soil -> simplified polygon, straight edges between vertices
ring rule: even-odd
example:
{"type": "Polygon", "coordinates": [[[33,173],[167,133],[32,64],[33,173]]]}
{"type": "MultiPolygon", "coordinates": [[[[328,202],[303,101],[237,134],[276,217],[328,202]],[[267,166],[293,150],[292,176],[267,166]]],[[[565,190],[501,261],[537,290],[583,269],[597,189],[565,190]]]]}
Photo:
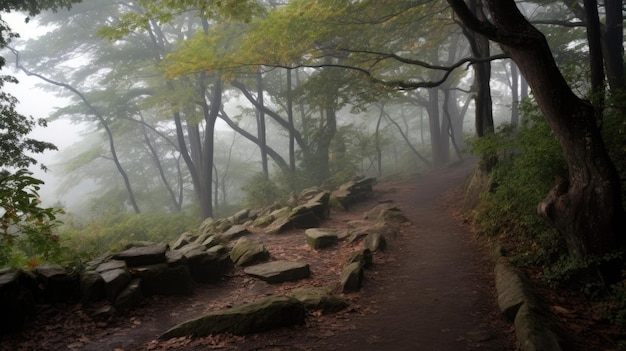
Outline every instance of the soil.
{"type": "Polygon", "coordinates": [[[41,306],[38,318],[29,322],[24,332],[0,339],[0,350],[73,350],[96,351],[171,350],[489,350],[513,350],[517,348],[513,329],[501,316],[496,304],[492,263],[484,246],[473,236],[469,227],[458,214],[461,198],[460,187],[474,166],[474,162],[465,162],[451,167],[430,172],[408,181],[384,181],[374,186],[374,196],[356,205],[346,212],[333,212],[322,226],[345,231],[368,210],[381,203],[392,203],[399,207],[410,222],[401,226],[397,236],[389,240],[387,250],[374,253],[374,266],[366,271],[363,287],[358,293],[338,294],[350,301],[350,307],[338,313],[325,315],[318,312],[308,312],[306,324],[247,336],[219,335],[200,338],[180,338],[164,341],[157,340],[159,335],[176,324],[214,310],[257,300],[270,294],[288,294],[292,288],[307,286],[335,286],[348,258],[361,244],[350,244],[345,241],[324,250],[313,250],[306,245],[302,229],[275,235],[264,235],[261,230],[251,233],[251,239],[263,241],[274,259],[303,260],[310,264],[312,275],[310,279],[276,285],[271,285],[245,275],[242,269],[237,269],[219,284],[198,285],[190,297],[147,297],[142,305],[125,315],[98,320],[88,317],[99,305],[79,305],[41,306]]]}

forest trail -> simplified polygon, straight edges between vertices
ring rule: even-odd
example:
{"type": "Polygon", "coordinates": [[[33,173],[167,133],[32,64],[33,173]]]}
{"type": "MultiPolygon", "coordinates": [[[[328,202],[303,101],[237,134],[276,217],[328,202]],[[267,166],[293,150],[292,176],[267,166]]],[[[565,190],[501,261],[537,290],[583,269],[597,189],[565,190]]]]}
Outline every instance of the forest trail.
{"type": "MultiPolygon", "coordinates": [[[[397,237],[389,240],[387,251],[375,253],[373,267],[365,271],[365,278],[361,292],[345,295],[351,304],[347,310],[331,315],[309,314],[306,325],[279,329],[247,336],[220,335],[203,338],[181,338],[157,342],[158,336],[175,324],[212,310],[269,294],[286,293],[295,286],[269,286],[256,283],[244,274],[237,273],[219,285],[200,285],[189,298],[153,297],[142,307],[106,323],[97,323],[90,320],[79,305],[67,312],[57,312],[50,320],[36,323],[31,331],[8,343],[0,342],[0,350],[79,350],[83,351],[210,350],[369,350],[516,350],[513,328],[502,319],[496,304],[492,264],[483,245],[474,238],[470,230],[455,213],[461,206],[460,188],[476,163],[469,161],[426,173],[413,180],[399,183],[382,182],[374,187],[374,196],[344,213],[332,213],[324,227],[340,226],[348,221],[362,218],[364,212],[383,202],[390,202],[399,207],[411,223],[402,227],[397,237]]],[[[339,247],[323,253],[303,249],[302,237],[296,233],[273,236],[282,242],[268,249],[276,256],[282,255],[285,248],[296,247],[310,261],[314,273],[332,271],[327,279],[320,274],[296,284],[325,284],[335,280],[348,252],[339,247]]]]}

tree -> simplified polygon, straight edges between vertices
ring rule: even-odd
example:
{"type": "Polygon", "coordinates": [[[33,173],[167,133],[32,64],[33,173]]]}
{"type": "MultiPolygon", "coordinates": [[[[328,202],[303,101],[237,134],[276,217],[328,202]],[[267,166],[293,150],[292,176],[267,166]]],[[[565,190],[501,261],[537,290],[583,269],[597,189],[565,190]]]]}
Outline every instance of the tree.
{"type": "MultiPolygon", "coordinates": [[[[499,44],[503,51],[515,62],[526,79],[541,110],[562,147],[568,166],[569,178],[559,181],[539,207],[540,214],[553,224],[564,237],[571,255],[580,258],[601,257],[609,253],[622,250],[624,243],[624,210],[622,204],[620,179],[606,150],[597,123],[596,110],[592,104],[574,94],[568,85],[555,62],[545,36],[532,25],[522,14],[513,0],[487,0],[491,20],[480,19],[473,14],[463,0],[447,0],[457,15],[467,27],[499,44]]],[[[619,276],[621,266],[614,263],[599,268],[609,283],[619,276]]]]}
{"type": "MultiPolygon", "coordinates": [[[[15,109],[17,101],[13,96],[1,91],[7,83],[17,83],[16,79],[10,76],[1,76],[0,80],[0,147],[2,151],[0,161],[0,265],[6,264],[13,248],[16,244],[32,244],[37,254],[42,254],[44,259],[48,259],[51,251],[59,248],[57,237],[50,232],[54,225],[57,211],[51,208],[40,208],[37,191],[42,182],[34,177],[25,168],[38,163],[29,153],[36,154],[57,148],[52,144],[27,137],[37,124],[45,126],[45,121],[21,115],[15,109]]],[[[49,0],[45,1],[21,1],[1,2],[0,12],[27,11],[32,17],[46,9],[56,10],[60,8],[68,8],[77,0],[49,0]]],[[[0,17],[0,49],[5,49],[13,38],[18,37],[0,17]]],[[[5,65],[5,59],[0,57],[0,69],[5,65]]]]}

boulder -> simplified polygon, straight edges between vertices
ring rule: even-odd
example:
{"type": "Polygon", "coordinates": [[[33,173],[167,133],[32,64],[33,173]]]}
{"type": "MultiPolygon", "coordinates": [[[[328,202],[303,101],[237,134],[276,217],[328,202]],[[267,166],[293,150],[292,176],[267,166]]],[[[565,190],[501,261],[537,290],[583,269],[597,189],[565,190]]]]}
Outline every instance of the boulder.
{"type": "Polygon", "coordinates": [[[127,269],[127,266],[125,261],[121,260],[111,260],[100,263],[95,269],[96,272],[100,273],[111,270],[118,269],[127,269]]]}
{"type": "Polygon", "coordinates": [[[78,280],[72,279],[65,269],[59,265],[55,264],[46,264],[35,267],[35,272],[43,288],[42,294],[45,301],[53,303],[58,302],[66,302],[73,298],[77,295],[79,288],[78,280]]]}
{"type": "Polygon", "coordinates": [[[312,228],[305,230],[305,234],[307,243],[311,248],[315,249],[319,249],[327,247],[336,244],[337,240],[338,240],[337,231],[333,229],[321,228],[312,228]]]}
{"type": "Polygon", "coordinates": [[[241,237],[250,233],[250,232],[245,225],[238,224],[240,225],[235,225],[230,228],[225,232],[220,235],[220,237],[224,239],[225,241],[229,241],[240,238],[241,237]]]}
{"type": "Polygon", "coordinates": [[[131,275],[127,269],[120,269],[119,268],[100,273],[104,281],[105,289],[105,294],[109,301],[113,302],[119,293],[130,283],[131,279],[131,275]]]}
{"type": "Polygon", "coordinates": [[[375,220],[380,216],[383,211],[388,210],[401,211],[395,205],[387,204],[380,204],[367,211],[363,214],[363,219],[366,220],[375,220]]]}
{"type": "Polygon", "coordinates": [[[230,221],[235,225],[239,225],[244,223],[250,219],[250,212],[252,212],[248,209],[243,209],[230,217],[230,221]]]}
{"type": "Polygon", "coordinates": [[[385,250],[387,245],[385,237],[380,233],[378,232],[372,232],[367,235],[365,239],[364,244],[365,248],[366,248],[373,252],[385,250]]]}
{"type": "Polygon", "coordinates": [[[269,253],[264,245],[248,240],[245,238],[240,238],[231,250],[230,254],[230,258],[236,266],[244,266],[253,264],[261,261],[265,261],[269,259],[269,253]]]}
{"type": "Polygon", "coordinates": [[[143,297],[140,286],[141,284],[141,279],[135,278],[118,294],[114,301],[114,305],[117,310],[123,313],[128,311],[133,308],[137,306],[143,297]]]}
{"type": "Polygon", "coordinates": [[[276,219],[266,228],[265,233],[270,234],[276,234],[280,233],[285,230],[293,228],[293,226],[288,217],[276,217],[276,219]]]}
{"type": "Polygon", "coordinates": [[[215,221],[213,218],[209,217],[202,222],[198,229],[198,231],[200,235],[207,234],[211,234],[215,233],[215,221]]]}
{"type": "Polygon", "coordinates": [[[231,265],[229,255],[220,255],[199,250],[195,250],[186,254],[188,266],[192,277],[195,282],[202,283],[215,283],[222,279],[224,273],[228,270],[231,265]]]}
{"type": "Polygon", "coordinates": [[[495,282],[497,294],[497,302],[499,307],[505,318],[509,321],[513,322],[519,309],[524,303],[529,302],[530,295],[527,289],[522,273],[513,267],[506,258],[502,257],[496,263],[494,268],[495,282]]]}
{"type": "Polygon", "coordinates": [[[311,211],[300,213],[288,216],[288,220],[292,228],[298,228],[302,229],[318,227],[320,223],[318,218],[315,213],[311,211]]]}
{"type": "Polygon", "coordinates": [[[291,293],[292,297],[302,302],[307,310],[320,310],[324,313],[333,313],[342,310],[348,306],[348,302],[344,299],[331,294],[331,289],[327,287],[311,287],[309,288],[301,288],[293,289],[291,293]]]}
{"type": "Polygon", "coordinates": [[[121,260],[125,261],[127,265],[132,267],[156,264],[165,262],[166,258],[165,256],[168,248],[168,245],[164,243],[138,247],[133,247],[127,250],[121,252],[115,255],[115,259],[121,260]]]}
{"type": "Polygon", "coordinates": [[[286,261],[273,261],[248,267],[243,271],[247,274],[255,277],[272,284],[280,283],[288,281],[294,281],[310,277],[310,268],[307,263],[286,261]]]}
{"type": "Polygon", "coordinates": [[[369,268],[372,266],[373,262],[373,257],[371,249],[366,248],[361,249],[361,250],[353,252],[350,257],[347,264],[358,263],[364,268],[369,268]]]}
{"type": "Polygon", "coordinates": [[[246,304],[223,310],[215,311],[201,317],[180,324],[172,328],[160,336],[160,340],[186,336],[206,336],[211,334],[228,333],[242,335],[270,330],[275,328],[303,324],[305,319],[305,308],[301,302],[293,298],[282,296],[272,296],[257,302],[246,304]]]}
{"type": "Polygon", "coordinates": [[[325,219],[329,218],[330,214],[330,210],[327,204],[324,204],[320,202],[312,202],[314,201],[301,205],[305,208],[310,212],[312,212],[317,218],[321,219],[325,219]]]}
{"type": "Polygon", "coordinates": [[[81,302],[84,304],[91,302],[100,300],[105,297],[105,284],[103,279],[101,275],[96,271],[83,271],[80,275],[80,280],[81,302]]]}
{"type": "Polygon", "coordinates": [[[186,258],[183,253],[177,250],[168,250],[166,253],[166,264],[171,267],[174,267],[184,265],[186,266],[186,258]]]}
{"type": "Polygon", "coordinates": [[[322,204],[327,207],[329,206],[330,197],[331,193],[326,191],[324,191],[320,192],[311,198],[308,202],[313,203],[317,202],[322,204]]]}
{"type": "Polygon", "coordinates": [[[404,215],[401,210],[396,207],[391,207],[386,209],[382,210],[376,219],[376,222],[382,223],[401,224],[409,221],[404,215]]]}
{"type": "Polygon", "coordinates": [[[340,283],[342,293],[343,292],[348,292],[357,291],[361,288],[363,279],[363,268],[359,262],[354,262],[345,267],[342,273],[340,283]]]}
{"type": "Polygon", "coordinates": [[[139,267],[133,271],[133,275],[141,279],[141,290],[144,296],[157,295],[169,295],[179,296],[190,295],[192,292],[192,280],[189,268],[182,265],[170,267],[166,264],[159,264],[143,267],[139,267]]]}
{"type": "Polygon", "coordinates": [[[2,312],[0,314],[0,335],[6,332],[17,332],[21,330],[27,317],[34,313],[35,307],[34,299],[31,291],[23,287],[20,282],[21,271],[4,270],[0,275],[0,308],[2,312]]]}
{"type": "Polygon", "coordinates": [[[557,331],[558,329],[552,320],[541,312],[536,310],[527,304],[523,304],[518,310],[514,322],[516,335],[520,346],[520,350],[525,351],[533,351],[548,350],[553,351],[570,350],[575,349],[570,345],[566,345],[566,343],[557,331]]]}
{"type": "MultiPolygon", "coordinates": [[[[194,233],[190,232],[184,232],[184,233],[180,235],[178,239],[172,244],[171,249],[176,250],[190,243],[195,241],[198,237],[199,236],[194,233]]],[[[204,225],[204,221],[203,224],[201,225],[204,225]]]]}

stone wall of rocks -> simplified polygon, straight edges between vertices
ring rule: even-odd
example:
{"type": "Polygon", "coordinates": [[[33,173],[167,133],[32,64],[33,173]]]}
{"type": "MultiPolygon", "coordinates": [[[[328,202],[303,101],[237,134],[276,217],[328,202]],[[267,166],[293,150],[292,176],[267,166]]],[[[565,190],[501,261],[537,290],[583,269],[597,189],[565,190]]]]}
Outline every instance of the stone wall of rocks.
{"type": "MultiPolygon", "coordinates": [[[[370,178],[348,182],[332,193],[315,188],[305,190],[298,195],[291,206],[282,207],[275,205],[264,209],[254,210],[245,209],[227,218],[205,220],[195,232],[185,232],[173,243],[146,243],[136,244],[124,251],[95,259],[86,263],[81,272],[71,272],[58,265],[41,265],[31,270],[5,268],[0,271],[0,333],[19,331],[27,318],[37,313],[37,306],[42,303],[49,304],[75,302],[86,304],[103,300],[109,302],[95,313],[93,317],[106,317],[119,313],[124,313],[136,306],[146,295],[189,295],[197,284],[216,283],[235,266],[250,266],[248,274],[264,279],[301,279],[309,274],[308,265],[293,266],[293,263],[283,262],[287,267],[286,272],[276,262],[267,267],[252,267],[267,260],[270,255],[263,245],[247,240],[248,226],[263,227],[269,236],[291,228],[317,228],[324,219],[328,218],[331,207],[345,210],[351,205],[371,195],[375,179],[370,178]]],[[[376,230],[376,226],[367,225],[369,229],[365,229],[349,238],[354,241],[364,239],[366,248],[356,253],[347,265],[341,279],[342,291],[355,291],[360,287],[364,267],[371,265],[371,252],[384,248],[384,229],[376,230]]],[[[336,234],[326,232],[322,234],[308,234],[309,244],[318,249],[337,241],[336,234]]]]}

